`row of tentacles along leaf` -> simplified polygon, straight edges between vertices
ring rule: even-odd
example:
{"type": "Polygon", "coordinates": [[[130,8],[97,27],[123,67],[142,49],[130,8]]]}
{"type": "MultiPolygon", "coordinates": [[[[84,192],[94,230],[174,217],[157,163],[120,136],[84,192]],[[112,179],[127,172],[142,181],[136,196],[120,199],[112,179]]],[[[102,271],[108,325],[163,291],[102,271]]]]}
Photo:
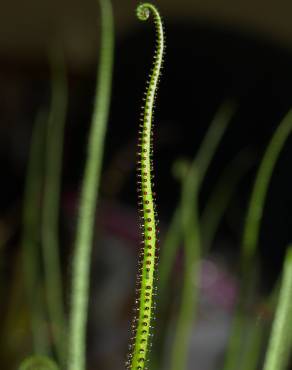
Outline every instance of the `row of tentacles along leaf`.
{"type": "Polygon", "coordinates": [[[158,224],[155,202],[155,194],[153,190],[153,128],[152,124],[154,105],[163,61],[164,47],[164,34],[162,22],[156,7],[149,3],[145,3],[138,6],[137,11],[137,16],[140,20],[144,21],[148,20],[151,13],[154,20],[156,35],[156,45],[152,69],[147,83],[144,101],[144,106],[142,110],[137,153],[138,201],[140,213],[140,225],[142,232],[142,239],[136,287],[135,313],[132,325],[132,337],[127,361],[126,365],[127,369],[136,370],[144,370],[148,359],[151,334],[151,327],[153,319],[155,306],[154,299],[158,252],[157,243],[158,237],[157,222],[158,224]]]}

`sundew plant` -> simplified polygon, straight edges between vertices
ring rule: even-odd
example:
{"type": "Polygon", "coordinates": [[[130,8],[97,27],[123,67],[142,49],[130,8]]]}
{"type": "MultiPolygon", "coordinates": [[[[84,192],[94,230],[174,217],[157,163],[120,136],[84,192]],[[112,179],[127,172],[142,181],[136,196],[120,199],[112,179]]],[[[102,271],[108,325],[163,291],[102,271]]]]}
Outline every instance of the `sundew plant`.
{"type": "Polygon", "coordinates": [[[139,203],[141,207],[141,225],[143,240],[141,255],[141,263],[138,274],[138,283],[136,307],[137,313],[134,319],[134,326],[131,350],[127,365],[128,369],[137,369],[141,370],[145,368],[145,363],[148,357],[150,336],[150,331],[153,320],[155,281],[157,250],[157,217],[155,207],[155,196],[153,190],[152,175],[153,177],[153,165],[152,154],[153,150],[152,133],[153,107],[163,59],[164,47],[164,35],[162,23],[160,16],[156,8],[152,4],[146,3],[138,6],[137,11],[137,16],[140,20],[145,21],[152,15],[154,20],[157,41],[153,65],[145,96],[145,103],[141,118],[138,159],[139,203]]]}
{"type": "MultiPolygon", "coordinates": [[[[156,166],[153,137],[154,105],[159,110],[158,87],[165,55],[165,38],[163,22],[159,11],[155,5],[147,2],[137,5],[136,14],[138,21],[151,22],[155,30],[153,62],[146,85],[138,130],[137,160],[138,207],[141,236],[141,243],[136,284],[136,296],[133,304],[134,316],[129,326],[129,348],[127,357],[120,367],[129,370],[154,370],[163,369],[180,370],[197,369],[196,364],[188,365],[192,332],[197,319],[200,297],[199,287],[201,272],[201,262],[208,254],[221,220],[238,183],[252,166],[244,160],[247,154],[243,150],[229,162],[202,211],[199,205],[199,198],[206,174],[237,109],[236,103],[232,101],[223,102],[216,113],[198,150],[193,159],[178,158],[173,167],[173,173],[180,185],[180,199],[161,243],[161,254],[158,262],[158,213],[153,181],[156,166]],[[173,315],[171,325],[166,318],[169,300],[169,279],[179,250],[182,250],[183,265],[177,304],[177,315],[173,315]]],[[[87,332],[91,257],[95,226],[95,214],[98,201],[104,149],[110,105],[114,57],[114,21],[110,0],[99,0],[101,45],[93,110],[87,145],[87,154],[81,186],[77,222],[70,266],[70,297],[67,311],[60,257],[59,232],[58,231],[64,131],[68,101],[68,90],[65,63],[61,50],[54,50],[52,61],[52,85],[49,112],[41,108],[35,122],[32,135],[24,195],[22,225],[22,258],[26,298],[31,316],[30,327],[32,341],[31,352],[19,365],[18,370],[89,370],[87,362],[87,332]],[[40,290],[41,265],[44,266],[44,295],[35,293],[40,290]],[[50,334],[43,324],[45,316],[51,325],[50,334]]],[[[260,229],[267,193],[276,164],[292,131],[292,111],[289,111],[277,127],[269,142],[259,165],[251,192],[243,229],[239,262],[240,291],[232,322],[230,336],[223,362],[218,364],[218,370],[257,370],[288,370],[292,344],[292,247],[288,245],[280,279],[270,297],[262,299],[274,314],[270,325],[260,322],[256,315],[248,316],[249,302],[255,297],[258,274],[257,250],[260,229]]]]}

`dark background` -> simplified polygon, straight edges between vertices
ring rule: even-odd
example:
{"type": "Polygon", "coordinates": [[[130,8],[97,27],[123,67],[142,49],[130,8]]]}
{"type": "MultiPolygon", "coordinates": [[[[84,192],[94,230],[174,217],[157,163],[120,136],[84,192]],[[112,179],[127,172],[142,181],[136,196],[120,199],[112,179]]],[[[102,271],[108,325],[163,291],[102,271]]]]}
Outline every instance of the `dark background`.
{"type": "MultiPolygon", "coordinates": [[[[224,256],[236,256],[249,194],[259,159],[278,123],[292,106],[292,27],[291,23],[292,5],[288,2],[240,1],[236,3],[231,1],[217,2],[212,0],[197,2],[157,1],[165,24],[167,47],[155,118],[155,134],[156,184],[159,212],[163,231],[167,226],[178,200],[179,186],[172,176],[172,165],[178,157],[193,158],[207,128],[219,105],[228,98],[237,102],[238,108],[205,179],[200,200],[202,208],[214,183],[223,169],[243,148],[247,148],[255,164],[239,185],[220,228],[213,250],[224,256]]],[[[0,22],[0,152],[1,185],[0,200],[0,234],[4,244],[3,265],[5,281],[12,281],[19,251],[22,199],[30,136],[34,118],[40,106],[48,104],[50,97],[50,71],[47,54],[49,47],[56,42],[63,44],[69,83],[69,106],[66,127],[61,210],[61,226],[63,245],[62,256],[66,262],[70,255],[70,243],[74,237],[75,209],[81,181],[87,135],[93,103],[99,39],[99,8],[95,1],[75,1],[20,2],[15,0],[1,4],[0,22]]],[[[138,118],[145,81],[152,55],[154,36],[151,24],[140,24],[135,17],[135,2],[113,1],[116,31],[116,44],[112,99],[106,145],[97,228],[104,228],[104,235],[121,235],[126,240],[132,241],[134,251],[137,234],[136,217],[135,150],[138,118]],[[130,212],[128,223],[123,220],[130,212]]],[[[289,139],[274,172],[265,209],[260,240],[260,251],[262,271],[262,292],[269,292],[280,270],[286,245],[290,242],[292,221],[290,214],[292,203],[291,191],[292,181],[289,163],[292,154],[291,143],[289,139]]],[[[8,282],[5,293],[11,294],[8,282]]]]}

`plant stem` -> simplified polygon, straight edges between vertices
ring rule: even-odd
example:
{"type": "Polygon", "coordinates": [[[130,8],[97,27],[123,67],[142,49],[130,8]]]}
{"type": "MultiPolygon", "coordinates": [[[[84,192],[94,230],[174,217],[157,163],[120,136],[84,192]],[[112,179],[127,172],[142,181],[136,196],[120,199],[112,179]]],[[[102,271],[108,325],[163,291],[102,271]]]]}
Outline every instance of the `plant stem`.
{"type": "Polygon", "coordinates": [[[137,171],[138,179],[138,195],[141,217],[142,239],[141,259],[140,266],[137,278],[137,292],[136,309],[137,315],[134,319],[130,351],[126,364],[127,369],[134,370],[141,370],[145,369],[150,346],[151,332],[150,332],[153,320],[155,303],[155,278],[157,266],[157,216],[155,206],[155,195],[153,189],[153,171],[154,169],[152,157],[153,153],[153,142],[152,138],[153,128],[153,113],[159,79],[163,61],[164,45],[164,34],[161,17],[156,7],[149,3],[142,3],[137,6],[136,14],[139,20],[146,21],[152,17],[155,27],[156,46],[153,61],[152,69],[147,84],[145,96],[145,104],[142,110],[140,129],[139,133],[137,171]]]}
{"type": "Polygon", "coordinates": [[[241,262],[242,270],[248,272],[250,264],[255,255],[259,237],[260,225],[262,218],[264,205],[268,189],[275,166],[281,152],[292,130],[292,110],[290,110],[279,125],[272,137],[265,152],[259,168],[253,188],[248,209],[243,233],[241,257],[241,262]]]}
{"type": "Polygon", "coordinates": [[[240,368],[244,370],[257,370],[263,344],[265,329],[265,323],[258,317],[253,318],[247,318],[247,324],[246,341],[242,359],[241,361],[240,368]]]}
{"type": "Polygon", "coordinates": [[[235,315],[232,321],[231,328],[231,337],[230,335],[228,346],[228,350],[225,356],[224,361],[223,369],[226,370],[231,370],[238,366],[238,362],[239,356],[238,349],[242,344],[242,331],[245,326],[246,322],[246,319],[242,312],[238,310],[235,315]]]}
{"type": "Polygon", "coordinates": [[[239,182],[251,167],[254,161],[251,159],[247,150],[243,150],[229,163],[223,171],[211,194],[208,199],[201,216],[202,234],[204,253],[207,254],[212,246],[217,231],[226,209],[236,190],[239,182]]]}
{"type": "Polygon", "coordinates": [[[101,170],[103,154],[104,142],[109,111],[111,83],[112,79],[113,53],[114,36],[112,8],[109,0],[100,0],[101,18],[101,40],[100,57],[93,117],[90,131],[86,164],[82,188],[76,239],[74,249],[72,279],[71,306],[69,329],[69,342],[68,365],[68,370],[84,370],[86,359],[86,325],[88,312],[89,282],[89,276],[91,245],[93,240],[95,213],[101,170]]]}
{"type": "MultiPolygon", "coordinates": [[[[214,155],[214,154],[219,145],[224,133],[234,114],[235,108],[235,104],[230,102],[225,102],[220,106],[213,119],[196,156],[192,163],[193,170],[189,171],[188,177],[195,176],[195,178],[188,180],[197,184],[197,191],[198,193],[214,155]]],[[[183,237],[182,214],[182,203],[181,201],[174,213],[172,220],[165,237],[161,251],[158,284],[158,320],[164,316],[166,307],[161,298],[167,296],[168,289],[167,284],[180,242],[183,237]]],[[[193,207],[197,207],[197,198],[198,194],[195,195],[193,207]]],[[[195,217],[197,217],[198,209],[194,210],[195,217]]],[[[160,348],[163,341],[160,341],[160,348]]],[[[191,193],[195,190],[191,189],[191,193]]],[[[196,222],[194,220],[189,222],[196,222]]]]}
{"type": "MultiPolygon", "coordinates": [[[[258,171],[256,177],[252,191],[243,232],[241,255],[240,265],[241,265],[242,280],[239,303],[241,306],[243,302],[243,298],[250,295],[250,291],[255,289],[255,268],[251,265],[256,256],[256,252],[258,241],[263,210],[267,192],[275,166],[283,147],[292,131],[292,109],[286,115],[277,128],[270,141],[265,152],[258,171]]],[[[237,324],[236,314],[244,315],[242,307],[237,307],[233,325],[239,326],[236,330],[232,330],[228,348],[226,356],[226,360],[224,370],[233,370],[236,362],[230,363],[227,358],[238,358],[242,352],[244,327],[245,327],[244,321],[237,324]]]]}
{"type": "Polygon", "coordinates": [[[59,370],[59,368],[55,362],[49,358],[44,356],[37,355],[26,358],[19,366],[18,370],[59,370]]]}
{"type": "Polygon", "coordinates": [[[214,117],[199,148],[198,152],[195,158],[196,165],[197,169],[198,183],[198,187],[202,187],[201,186],[211,162],[213,160],[216,150],[217,150],[225,132],[233,117],[237,106],[234,102],[230,101],[226,101],[219,106],[219,108],[214,117]]]}
{"type": "Polygon", "coordinates": [[[292,315],[292,247],[289,245],[285,259],[279,298],[274,320],[270,339],[264,365],[264,370],[285,370],[288,363],[292,341],[291,319],[292,315]]]}
{"type": "Polygon", "coordinates": [[[33,345],[33,352],[47,355],[48,347],[47,334],[45,328],[45,324],[44,303],[41,298],[40,281],[41,272],[39,266],[39,244],[40,212],[41,214],[39,205],[41,196],[42,184],[42,151],[44,143],[44,129],[47,118],[44,112],[40,111],[37,116],[35,121],[31,138],[30,149],[26,179],[23,209],[23,224],[22,237],[23,259],[24,276],[27,296],[30,313],[33,345]]]}
{"type": "MultiPolygon", "coordinates": [[[[229,102],[225,102],[220,106],[213,119],[202,143],[192,165],[197,168],[196,174],[197,178],[198,190],[199,190],[212,160],[227,127],[230,122],[235,110],[235,105],[229,102]]],[[[180,241],[182,237],[180,230],[181,230],[181,209],[180,206],[175,210],[171,223],[164,240],[163,247],[161,248],[161,252],[159,274],[159,295],[164,294],[167,288],[167,283],[180,241]]]]}
{"type": "Polygon", "coordinates": [[[52,56],[52,100],[46,135],[46,159],[43,204],[42,225],[42,239],[45,279],[48,310],[53,339],[53,343],[55,347],[59,363],[64,366],[66,350],[65,346],[66,342],[65,337],[66,328],[64,313],[62,279],[60,259],[59,236],[59,214],[62,164],[63,144],[64,130],[66,118],[67,102],[67,85],[64,62],[62,53],[57,49],[52,56]]]}
{"type": "Polygon", "coordinates": [[[198,295],[199,273],[200,269],[199,266],[201,254],[200,229],[198,213],[198,173],[196,168],[193,164],[188,171],[187,175],[183,177],[184,179],[182,187],[181,204],[182,227],[184,242],[184,270],[182,294],[176,329],[174,339],[170,366],[172,370],[181,369],[186,369],[190,337],[193,327],[193,322],[197,309],[198,295]]]}

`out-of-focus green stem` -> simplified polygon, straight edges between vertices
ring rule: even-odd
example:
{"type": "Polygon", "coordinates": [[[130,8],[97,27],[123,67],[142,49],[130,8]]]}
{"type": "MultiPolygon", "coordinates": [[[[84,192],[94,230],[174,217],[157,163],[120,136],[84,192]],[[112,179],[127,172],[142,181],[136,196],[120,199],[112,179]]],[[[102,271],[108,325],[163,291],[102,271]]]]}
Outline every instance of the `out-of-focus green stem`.
{"type": "Polygon", "coordinates": [[[260,318],[256,317],[253,319],[249,319],[247,326],[247,332],[245,354],[242,359],[241,369],[246,370],[255,370],[258,368],[259,362],[262,352],[264,342],[264,338],[266,331],[266,324],[264,320],[260,318]]]}
{"type": "Polygon", "coordinates": [[[27,358],[21,363],[19,368],[17,369],[20,370],[59,370],[59,368],[55,362],[49,358],[48,357],[36,355],[37,356],[32,356],[27,358]]]}
{"type": "Polygon", "coordinates": [[[198,184],[199,189],[205,177],[207,171],[218,147],[227,128],[235,112],[237,106],[234,102],[228,101],[222,104],[219,108],[215,115],[205,136],[200,146],[197,154],[194,161],[197,168],[198,184]]]}
{"type": "Polygon", "coordinates": [[[231,370],[238,367],[239,361],[239,357],[238,359],[239,354],[237,350],[242,343],[242,328],[245,327],[246,321],[244,316],[241,311],[237,311],[235,316],[232,322],[231,332],[231,336],[229,342],[228,350],[225,357],[224,361],[223,370],[231,370]]]}
{"type": "Polygon", "coordinates": [[[45,329],[45,312],[44,303],[41,298],[40,279],[41,273],[39,265],[40,257],[39,245],[40,237],[39,233],[40,227],[40,201],[42,189],[42,179],[43,175],[42,171],[43,161],[44,131],[45,123],[47,120],[47,116],[44,112],[40,111],[37,116],[32,132],[25,188],[23,210],[23,221],[22,240],[23,262],[26,291],[30,313],[33,344],[33,352],[47,355],[48,347],[47,333],[45,329]]]}
{"type": "MultiPolygon", "coordinates": [[[[278,126],[269,143],[265,152],[258,171],[253,188],[247,213],[246,221],[244,226],[240,264],[241,264],[242,281],[240,295],[239,306],[236,311],[235,315],[244,314],[242,304],[245,297],[250,295],[250,291],[254,290],[255,284],[254,274],[255,268],[253,264],[255,260],[261,221],[267,192],[275,166],[284,145],[292,130],[292,111],[291,109],[278,126]]],[[[229,362],[228,358],[238,358],[242,353],[242,347],[244,340],[245,323],[237,324],[237,319],[235,316],[232,330],[226,357],[226,361],[224,370],[234,370],[235,362],[229,362]],[[238,324],[239,328],[237,329],[238,324]]],[[[249,356],[247,352],[244,355],[249,356]]]]}
{"type": "Polygon", "coordinates": [[[101,173],[105,136],[109,110],[112,75],[114,38],[112,9],[110,0],[99,0],[101,12],[101,40],[100,57],[95,100],[92,122],[90,130],[86,164],[82,187],[76,238],[74,249],[72,279],[71,306],[69,329],[69,338],[68,370],[84,370],[86,362],[86,327],[88,310],[90,255],[94,232],[94,228],[95,212],[101,173]]]}
{"type": "Polygon", "coordinates": [[[244,370],[255,370],[258,368],[260,356],[262,350],[265,331],[265,325],[264,321],[256,317],[254,318],[248,318],[247,326],[246,339],[246,343],[244,351],[244,355],[242,358],[240,369],[244,370]]]}
{"type": "Polygon", "coordinates": [[[229,349],[226,355],[223,370],[230,370],[235,368],[239,370],[257,370],[259,358],[261,352],[265,327],[264,323],[256,317],[248,317],[243,311],[237,311],[232,324],[232,339],[229,344],[229,349]],[[241,351],[238,351],[239,347],[241,351]]]}
{"type": "MultiPolygon", "coordinates": [[[[209,128],[196,156],[193,162],[193,166],[197,167],[196,178],[199,190],[215,152],[229,123],[235,111],[235,104],[228,102],[222,104],[211,123],[209,128]]],[[[182,238],[181,229],[181,210],[179,205],[175,212],[172,220],[165,237],[161,251],[159,272],[158,287],[159,292],[158,297],[165,294],[167,283],[176,254],[179,243],[182,238]]]]}
{"type": "Polygon", "coordinates": [[[239,153],[227,166],[224,170],[213,190],[203,211],[201,217],[202,236],[204,251],[207,254],[212,244],[222,218],[230,201],[236,190],[238,183],[251,167],[253,162],[245,149],[239,153]]]}
{"type": "Polygon", "coordinates": [[[263,210],[267,192],[275,166],[283,147],[292,131],[292,110],[290,110],[279,125],[272,137],[265,152],[256,177],[252,192],[248,209],[243,233],[241,257],[241,262],[242,270],[247,272],[252,261],[255,256],[259,237],[260,225],[262,218],[263,210]]]}
{"type": "MultiPolygon", "coordinates": [[[[211,123],[192,165],[193,170],[189,171],[189,176],[196,176],[193,180],[197,185],[197,192],[199,190],[214,154],[218,146],[227,127],[230,122],[235,110],[235,104],[228,102],[222,104],[211,123]]],[[[161,251],[158,282],[158,317],[163,316],[165,308],[161,297],[167,297],[167,284],[177,251],[179,244],[183,237],[182,234],[182,202],[181,202],[175,212],[165,237],[161,251]]],[[[191,206],[197,207],[196,202],[191,206]]],[[[198,210],[193,211],[197,214],[198,210]]],[[[197,198],[197,193],[194,197],[197,198]]]]}
{"type": "Polygon", "coordinates": [[[279,297],[269,343],[264,365],[264,370],[282,370],[286,369],[291,354],[292,340],[291,318],[292,316],[292,247],[289,245],[285,258],[281,285],[279,297]]]}
{"type": "Polygon", "coordinates": [[[173,370],[186,368],[187,360],[189,349],[190,337],[197,308],[198,296],[199,272],[199,266],[201,254],[200,231],[198,212],[198,175],[196,167],[193,164],[188,170],[184,171],[185,175],[183,176],[181,200],[181,218],[184,247],[184,270],[182,292],[181,300],[177,323],[175,331],[174,340],[172,351],[170,367],[173,370]]]}
{"type": "Polygon", "coordinates": [[[64,61],[63,57],[59,51],[55,51],[52,55],[52,96],[51,105],[46,135],[46,145],[45,174],[43,204],[42,227],[42,240],[44,264],[46,290],[48,309],[54,346],[58,357],[59,363],[64,367],[66,351],[66,341],[65,337],[66,329],[64,310],[64,302],[60,259],[59,236],[59,216],[62,162],[64,130],[66,118],[67,104],[67,85],[64,61]]]}

